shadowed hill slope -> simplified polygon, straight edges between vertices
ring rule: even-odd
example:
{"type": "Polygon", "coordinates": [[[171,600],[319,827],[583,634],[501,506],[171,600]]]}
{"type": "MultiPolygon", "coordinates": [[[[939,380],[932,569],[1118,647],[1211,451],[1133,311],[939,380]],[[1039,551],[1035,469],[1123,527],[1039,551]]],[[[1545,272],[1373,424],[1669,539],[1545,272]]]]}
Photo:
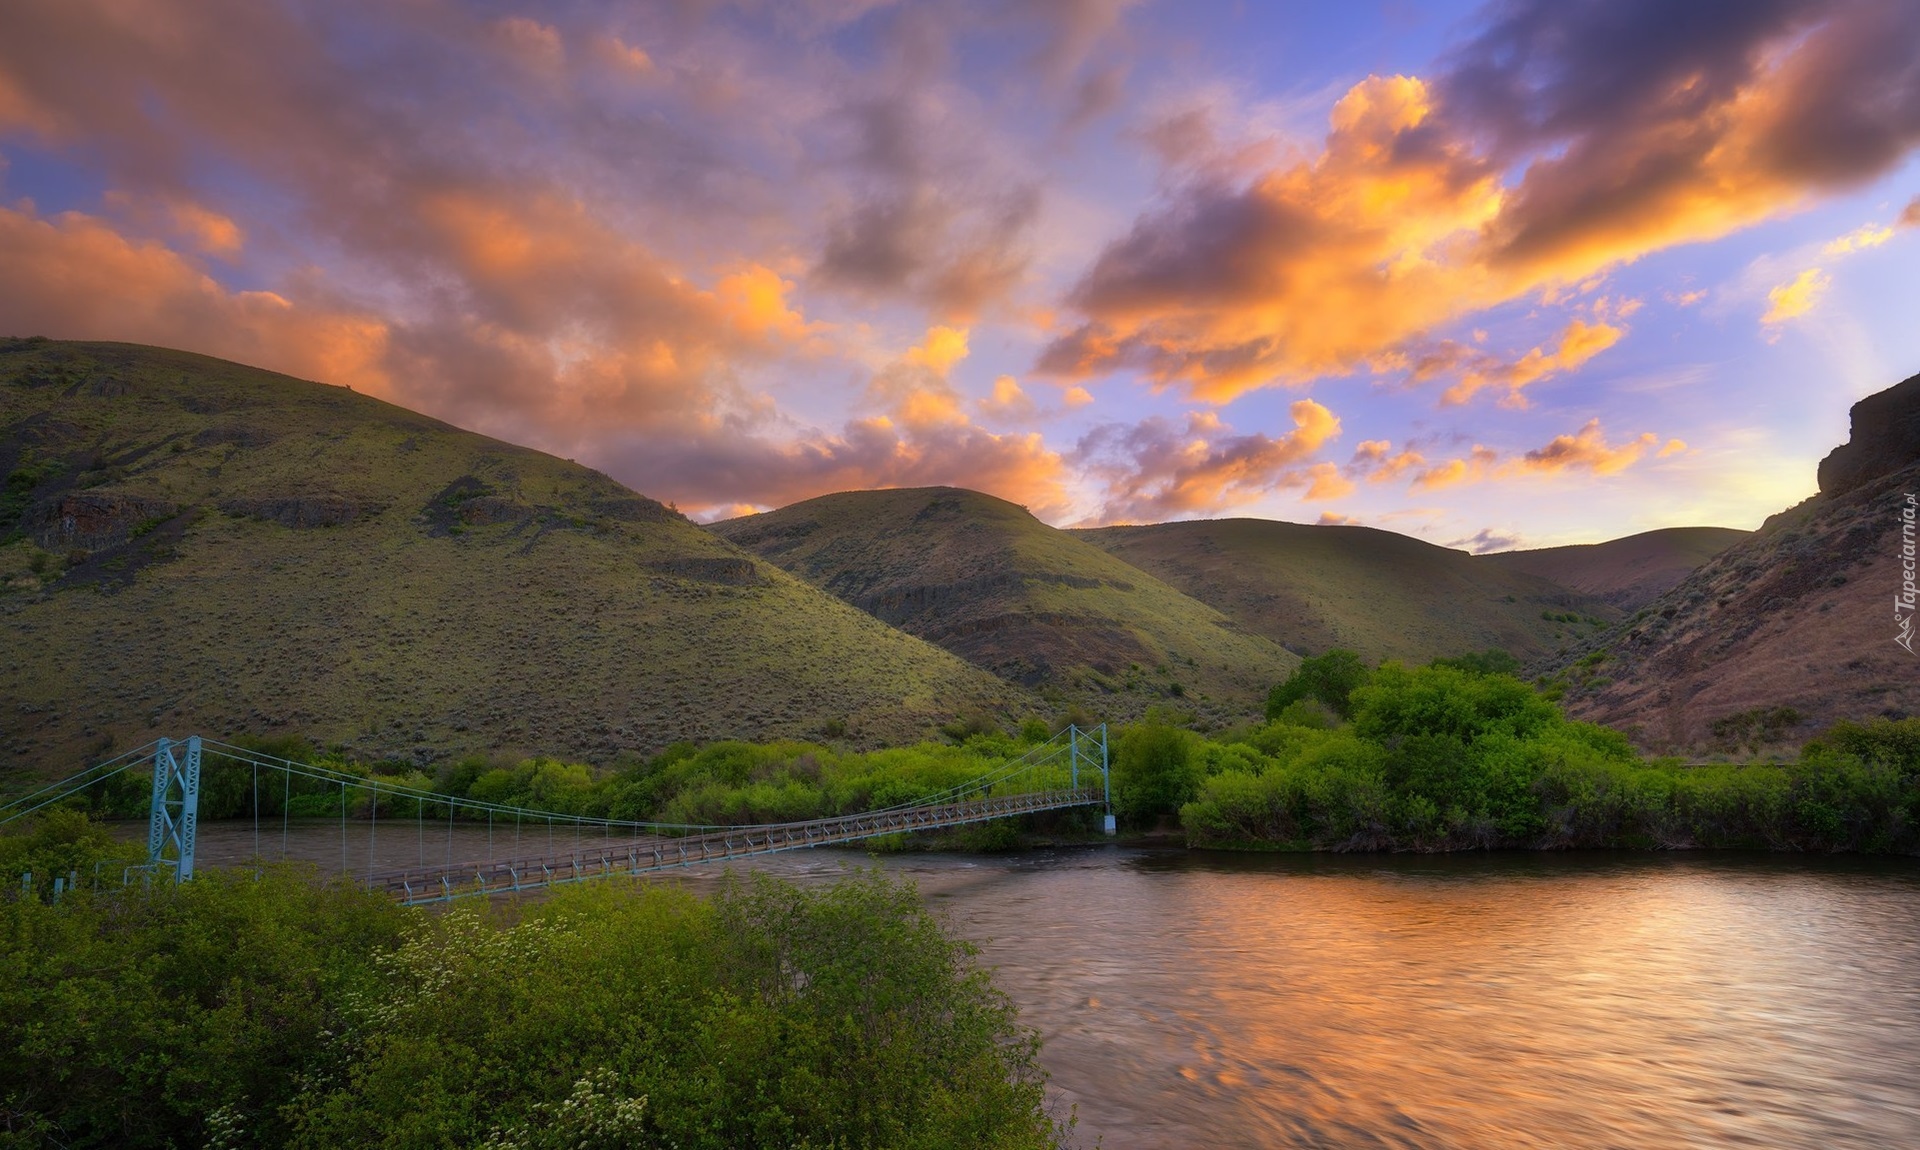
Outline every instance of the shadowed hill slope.
{"type": "Polygon", "coordinates": [[[1299,651],[1316,653],[1334,647],[1351,648],[1370,660],[1391,658],[1416,661],[1498,647],[1523,660],[1537,658],[1593,633],[1598,625],[1618,618],[1619,612],[1607,604],[1532,575],[1487,564],[1473,556],[1386,531],[1353,526],[1312,526],[1255,519],[1229,519],[1083,530],[1073,533],[1224,613],[1249,630],[1299,651]]]}
{"type": "Polygon", "coordinates": [[[1797,742],[1835,720],[1920,715],[1920,658],[1898,643],[1905,620],[1920,634],[1920,618],[1895,606],[1912,571],[1906,568],[1910,498],[1920,496],[1920,375],[1853,406],[1851,440],[1822,461],[1817,495],[1768,519],[1757,532],[1719,554],[1617,629],[1549,667],[1570,688],[1565,699],[1570,713],[1630,730],[1644,745],[1666,749],[1740,749],[1770,741],[1797,742]]]}
{"type": "Polygon", "coordinates": [[[597,758],[681,740],[809,734],[838,719],[862,742],[910,738],[959,711],[1027,706],[1024,693],[793,578],[591,469],[467,432],[352,392],[184,353],[132,346],[15,340],[0,343],[0,541],[0,770],[56,771],[161,733],[297,733],[367,754],[428,758],[469,751],[538,752],[597,758]]]}
{"type": "Polygon", "coordinates": [[[1043,524],[1022,508],[991,496],[950,487],[840,493],[712,526],[712,530],[884,620],[1018,683],[1054,688],[1070,697],[1095,701],[1103,714],[1133,714],[1155,701],[1175,697],[1200,708],[1243,712],[1297,665],[1296,657],[1159,581],[1070,534],[1043,524]]]}
{"type": "Polygon", "coordinates": [[[1744,530],[1713,527],[1688,527],[1656,530],[1599,543],[1497,553],[1478,557],[1477,562],[1541,577],[1571,589],[1606,600],[1623,611],[1635,611],[1674,586],[1707,561],[1752,534],[1744,530]]]}

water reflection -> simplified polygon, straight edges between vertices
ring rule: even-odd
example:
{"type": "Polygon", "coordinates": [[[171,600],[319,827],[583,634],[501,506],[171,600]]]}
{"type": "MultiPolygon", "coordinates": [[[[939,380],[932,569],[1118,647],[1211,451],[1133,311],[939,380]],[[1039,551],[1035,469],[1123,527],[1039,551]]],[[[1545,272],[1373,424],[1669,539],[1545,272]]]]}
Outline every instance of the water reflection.
{"type": "MultiPolygon", "coordinates": [[[[1060,1105],[1078,1105],[1081,1141],[1111,1147],[1920,1147],[1920,863],[1733,855],[1247,856],[1102,848],[996,857],[892,856],[880,864],[917,879],[926,898],[976,941],[1028,1023],[1040,1029],[1060,1105]]],[[[772,856],[757,865],[809,882],[870,861],[849,851],[772,856]]],[[[431,848],[414,838],[347,854],[352,861],[431,848]]],[[[690,870],[677,880],[705,890],[717,877],[690,870]]],[[[221,834],[210,826],[201,851],[218,853],[221,834]]],[[[317,854],[342,850],[336,829],[317,854]]]]}

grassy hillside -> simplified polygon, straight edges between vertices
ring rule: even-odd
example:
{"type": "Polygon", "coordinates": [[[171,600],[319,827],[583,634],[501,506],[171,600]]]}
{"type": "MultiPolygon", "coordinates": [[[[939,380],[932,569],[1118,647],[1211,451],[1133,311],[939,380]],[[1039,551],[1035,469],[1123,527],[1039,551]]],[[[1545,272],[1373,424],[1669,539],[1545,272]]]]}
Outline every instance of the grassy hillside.
{"type": "Polygon", "coordinates": [[[714,525],[712,530],[864,610],[1009,679],[1088,701],[1105,717],[1137,713],[1153,702],[1171,700],[1205,711],[1243,712],[1298,664],[1294,656],[1174,589],[1069,533],[1045,525],[1013,503],[953,487],[841,493],[714,525]]]}
{"type": "Polygon", "coordinates": [[[1253,518],[1083,530],[1073,533],[1222,612],[1249,630],[1299,651],[1316,653],[1334,647],[1348,647],[1373,660],[1393,658],[1418,662],[1497,646],[1524,660],[1540,657],[1588,636],[1621,614],[1610,605],[1535,576],[1485,563],[1475,557],[1389,532],[1362,527],[1298,525],[1253,518]]]}
{"type": "Polygon", "coordinates": [[[1752,534],[1742,530],[1713,527],[1690,527],[1656,530],[1596,544],[1513,551],[1478,557],[1477,562],[1541,577],[1574,590],[1604,599],[1623,611],[1633,612],[1672,588],[1707,561],[1752,534]]]}
{"type": "Polygon", "coordinates": [[[861,742],[907,738],[960,711],[1026,706],[1023,693],[936,648],[875,621],[587,468],[470,433],[349,391],[183,353],[125,345],[9,341],[0,345],[0,541],[0,771],[51,772],[159,734],[297,733],[369,754],[429,758],[467,751],[548,752],[595,759],[685,739],[812,734],[837,721],[861,742]]]}
{"type": "Polygon", "coordinates": [[[1767,520],[1760,530],[1721,553],[1612,632],[1545,666],[1566,686],[1569,713],[1629,730],[1644,745],[1662,750],[1733,752],[1786,748],[1838,719],[1902,718],[1920,714],[1920,660],[1895,641],[1914,612],[1895,609],[1904,582],[1902,525],[1908,494],[1920,493],[1920,381],[1920,375],[1854,406],[1851,441],[1822,462],[1819,494],[1767,520]]]}

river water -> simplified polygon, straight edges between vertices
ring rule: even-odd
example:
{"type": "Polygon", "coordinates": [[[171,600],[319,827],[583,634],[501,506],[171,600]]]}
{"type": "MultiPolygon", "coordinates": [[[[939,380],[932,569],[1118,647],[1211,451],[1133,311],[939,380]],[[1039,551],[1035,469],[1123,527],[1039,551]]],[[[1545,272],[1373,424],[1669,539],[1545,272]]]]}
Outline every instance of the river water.
{"type": "MultiPolygon", "coordinates": [[[[888,855],[877,864],[917,882],[927,902],[981,947],[981,957],[1041,1037],[1058,1107],[1078,1110],[1077,1142],[1120,1150],[1169,1147],[1920,1147],[1920,862],[1723,854],[1522,854],[1447,856],[1228,855],[1096,846],[1002,856],[888,855]]],[[[865,857],[825,851],[772,856],[756,865],[804,881],[827,880],[865,857]]],[[[205,827],[201,857],[216,860],[229,833],[241,848],[244,831],[205,827]]],[[[340,850],[339,834],[314,831],[317,854],[340,850]]],[[[703,891],[716,879],[692,870],[676,880],[703,891]]],[[[417,832],[393,851],[430,851],[417,832]]]]}

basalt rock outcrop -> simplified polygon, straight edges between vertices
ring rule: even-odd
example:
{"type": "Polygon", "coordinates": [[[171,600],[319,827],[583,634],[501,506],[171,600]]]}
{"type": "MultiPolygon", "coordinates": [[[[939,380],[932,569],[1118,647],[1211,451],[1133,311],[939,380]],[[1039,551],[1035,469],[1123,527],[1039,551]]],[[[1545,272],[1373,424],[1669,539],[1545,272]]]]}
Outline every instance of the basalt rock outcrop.
{"type": "Polygon", "coordinates": [[[1575,715],[1628,729],[1651,749],[1736,752],[1800,742],[1836,720],[1920,715],[1920,658],[1898,641],[1914,615],[1896,605],[1906,574],[1903,531],[1920,486],[1920,376],[1854,404],[1850,442],[1829,454],[1819,467],[1819,493],[1766,521],[1760,530],[1717,555],[1621,626],[1542,669],[1567,691],[1567,708],[1575,715]]]}

